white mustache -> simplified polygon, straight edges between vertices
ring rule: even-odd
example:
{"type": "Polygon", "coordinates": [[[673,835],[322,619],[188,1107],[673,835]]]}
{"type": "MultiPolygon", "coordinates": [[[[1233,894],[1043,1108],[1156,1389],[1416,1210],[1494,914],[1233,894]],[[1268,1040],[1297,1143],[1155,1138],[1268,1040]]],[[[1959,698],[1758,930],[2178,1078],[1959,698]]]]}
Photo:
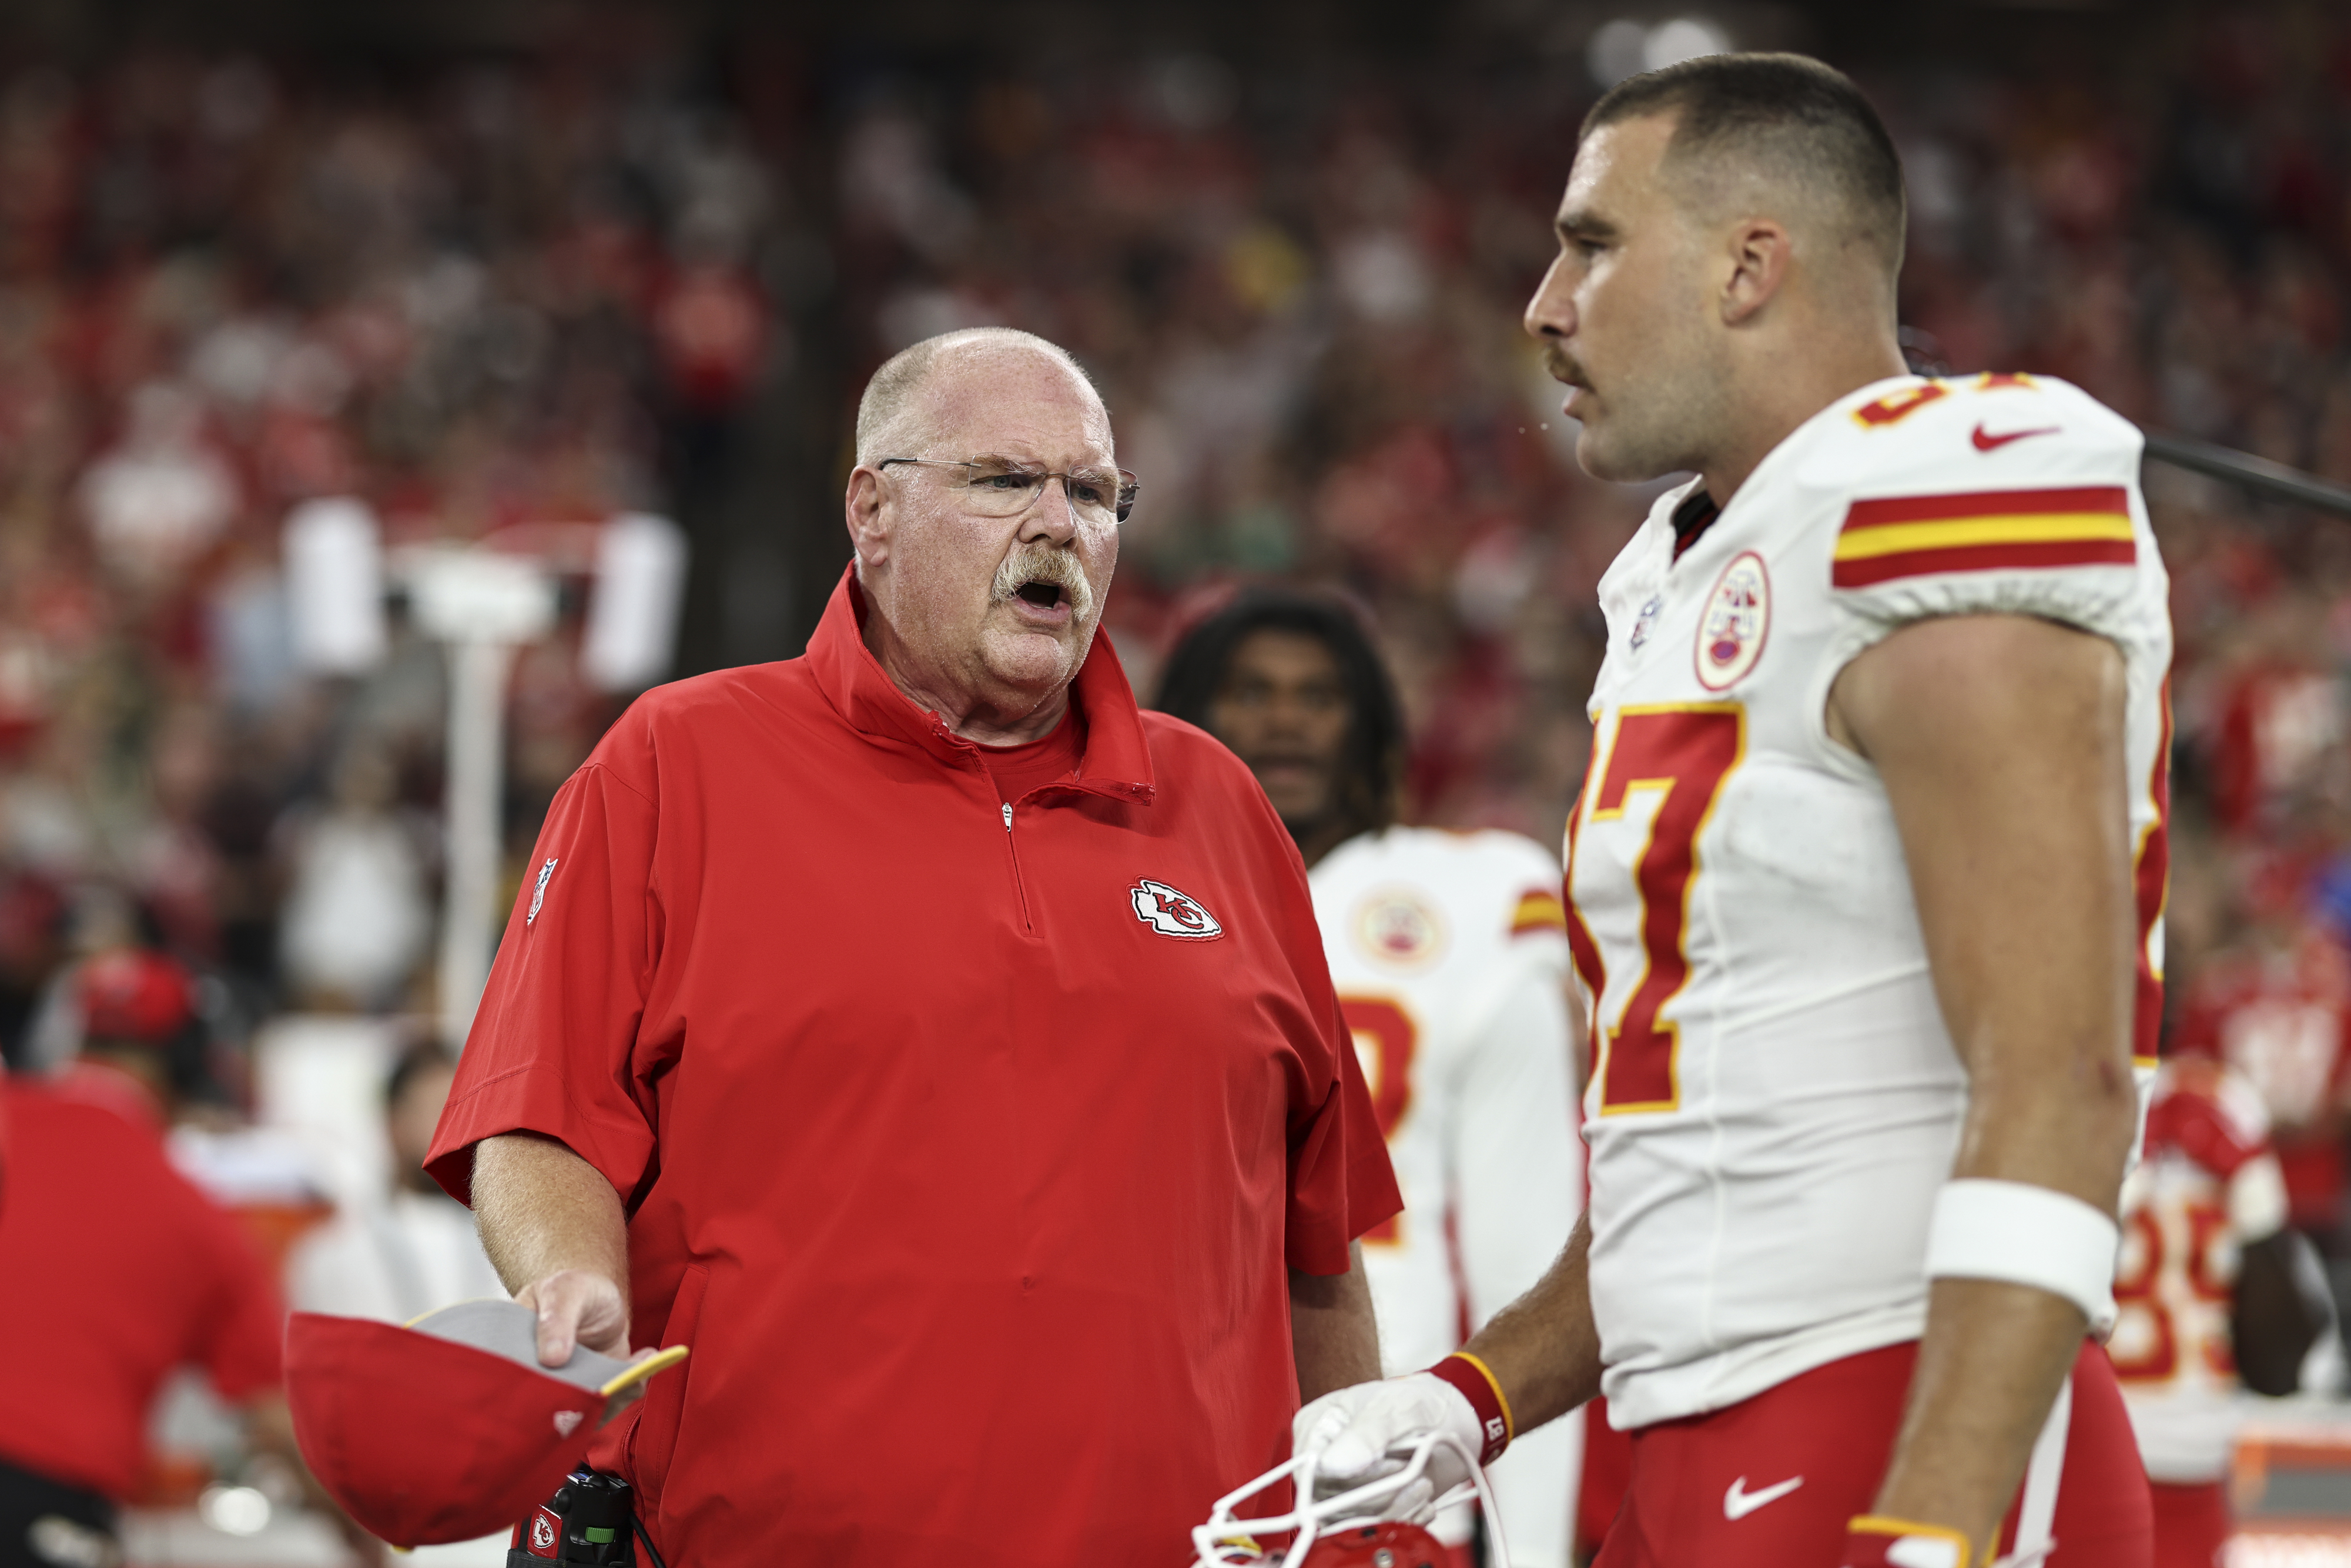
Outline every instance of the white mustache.
{"type": "Polygon", "coordinates": [[[1032,581],[1050,582],[1061,586],[1071,605],[1074,620],[1088,619],[1094,607],[1094,592],[1073,551],[1034,541],[1016,549],[1003,560],[996,573],[992,588],[992,600],[1001,602],[1015,598],[1021,584],[1032,581]]]}

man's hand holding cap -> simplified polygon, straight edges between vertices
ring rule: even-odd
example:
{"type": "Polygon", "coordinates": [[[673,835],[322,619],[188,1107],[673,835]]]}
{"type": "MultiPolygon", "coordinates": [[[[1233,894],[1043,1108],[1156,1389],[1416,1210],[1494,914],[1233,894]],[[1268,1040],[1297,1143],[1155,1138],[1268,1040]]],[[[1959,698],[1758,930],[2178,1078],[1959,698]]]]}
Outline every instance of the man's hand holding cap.
{"type": "Polygon", "coordinates": [[[607,1275],[589,1270],[569,1269],[554,1271],[517,1292],[515,1301],[535,1312],[537,1354],[540,1364],[553,1369],[565,1365],[577,1345],[611,1357],[626,1354],[629,1308],[618,1286],[607,1275]]]}
{"type": "MultiPolygon", "coordinates": [[[[528,1516],[584,1459],[593,1433],[655,1374],[685,1358],[684,1346],[647,1353],[629,1363],[576,1344],[558,1367],[541,1364],[543,1313],[519,1301],[483,1301],[462,1303],[401,1327],[371,1321],[296,1312],[287,1326],[287,1384],[298,1444],[319,1481],[357,1521],[386,1541],[403,1547],[471,1540],[507,1527],[528,1516]]],[[[560,1323],[566,1340],[590,1325],[577,1315],[560,1323]]],[[[560,1292],[553,1317],[566,1319],[560,1292]]]]}

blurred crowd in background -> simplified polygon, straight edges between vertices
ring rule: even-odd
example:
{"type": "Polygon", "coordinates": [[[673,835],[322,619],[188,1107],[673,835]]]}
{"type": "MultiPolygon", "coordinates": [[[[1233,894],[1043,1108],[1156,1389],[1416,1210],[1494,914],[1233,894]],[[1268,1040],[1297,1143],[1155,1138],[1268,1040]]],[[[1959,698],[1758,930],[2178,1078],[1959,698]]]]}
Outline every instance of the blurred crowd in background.
{"type": "MultiPolygon", "coordinates": [[[[202,1047],[181,1115],[201,1134],[235,1127],[256,1105],[252,1041],[291,1018],[375,1020],[393,1043],[430,1032],[445,680],[441,649],[396,620],[392,656],[364,676],[315,676],[295,659],[278,549],[287,509],[310,497],[363,497],[394,544],[453,538],[561,556],[566,527],[639,509],[679,517],[697,551],[681,670],[795,652],[846,556],[836,501],[856,391],[883,356],[933,331],[1001,321],[1066,343],[1101,382],[1143,497],[1126,530],[1107,623],[1140,693],[1173,632],[1236,582],[1275,577],[1342,590],[1374,618],[1410,711],[1409,819],[1559,837],[1590,747],[1583,705],[1603,647],[1593,583],[1657,491],[1589,481],[1518,318],[1553,247],[1549,227],[1584,107],[1640,59],[1594,35],[1512,59],[1415,62],[961,44],[931,51],[699,56],[654,22],[611,15],[560,48],[362,68],[237,50],[133,47],[82,63],[0,56],[0,1046],[19,1071],[49,1071],[72,1051],[74,966],[125,946],[168,953],[193,976],[202,1047]]],[[[1844,58],[1883,108],[1904,152],[1914,201],[1904,340],[1920,369],[2064,375],[2136,419],[2351,480],[2351,24],[2320,7],[2180,9],[2110,76],[1844,58]]],[[[2226,1055],[2259,1084],[2280,1124],[2297,1222],[2346,1262],[2351,1049],[2351,526],[2151,468],[2179,636],[2170,1040],[2226,1055]]],[[[549,799],[619,709],[578,674],[576,603],[557,635],[524,653],[511,691],[505,828],[511,892],[549,799]]]]}
{"type": "MultiPolygon", "coordinates": [[[[430,936],[444,678],[437,649],[412,636],[364,681],[308,680],[296,664],[277,545],[287,509],[307,497],[358,495],[371,502],[392,545],[434,538],[534,540],[692,490],[709,443],[696,430],[742,397],[761,360],[768,308],[748,267],[768,178],[719,117],[581,72],[456,68],[395,89],[319,80],[251,58],[138,54],[91,71],[22,67],[0,87],[0,1035],[13,1046],[60,956],[138,933],[218,978],[228,1039],[283,1005],[411,1009],[430,936]]],[[[512,844],[527,851],[538,811],[615,711],[583,687],[566,649],[550,643],[523,661],[512,706],[512,844]]]]}

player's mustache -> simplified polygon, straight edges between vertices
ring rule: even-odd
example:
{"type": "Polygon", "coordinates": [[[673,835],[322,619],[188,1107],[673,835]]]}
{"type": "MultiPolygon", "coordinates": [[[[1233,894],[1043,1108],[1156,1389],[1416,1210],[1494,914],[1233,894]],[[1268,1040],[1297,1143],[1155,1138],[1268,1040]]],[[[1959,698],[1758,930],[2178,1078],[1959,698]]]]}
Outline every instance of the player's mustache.
{"type": "Polygon", "coordinates": [[[1001,601],[1012,600],[1025,582],[1050,582],[1061,586],[1069,600],[1075,619],[1083,620],[1092,612],[1095,594],[1076,556],[1071,549],[1032,540],[1010,553],[998,566],[992,587],[992,600],[1001,601]]]}
{"type": "Polygon", "coordinates": [[[1580,363],[1562,348],[1555,344],[1546,344],[1542,350],[1548,373],[1556,381],[1589,389],[1591,384],[1580,363]]]}

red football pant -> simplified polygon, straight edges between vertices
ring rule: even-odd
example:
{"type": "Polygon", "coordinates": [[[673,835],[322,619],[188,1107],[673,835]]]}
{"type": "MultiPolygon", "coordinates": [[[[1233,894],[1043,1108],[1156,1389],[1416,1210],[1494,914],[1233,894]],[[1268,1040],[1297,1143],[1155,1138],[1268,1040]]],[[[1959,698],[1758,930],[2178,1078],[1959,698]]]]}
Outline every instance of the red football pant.
{"type": "Polygon", "coordinates": [[[2154,1568],[2218,1568],[2233,1525],[2224,1484],[2217,1482],[2199,1485],[2150,1484],[2155,1531],[2154,1568]]]}
{"type": "Polygon", "coordinates": [[[1605,1397],[1595,1397],[1577,1414],[1585,1423],[1583,1458],[1579,1491],[1574,1548],[1578,1561],[1590,1560],[1597,1552],[1617,1513],[1629,1483],[1631,1436],[1614,1429],[1607,1421],[1605,1397]]]}
{"type": "MultiPolygon", "coordinates": [[[[1634,1431],[1629,1490],[1593,1568],[1688,1568],[1695,1564],[1738,1564],[1741,1568],[1819,1568],[1837,1563],[1850,1519],[1869,1512],[1887,1465],[1907,1396],[1917,1349],[1915,1342],[1866,1353],[1816,1368],[1727,1409],[1634,1431]]],[[[2047,1568],[2152,1568],[2152,1526],[2147,1482],[2111,1366],[2100,1346],[2086,1343],[2072,1374],[2064,1446],[2035,1464],[2002,1531],[2002,1552],[2013,1547],[2023,1511],[2029,1535],[2055,1541],[2047,1568]]]]}

